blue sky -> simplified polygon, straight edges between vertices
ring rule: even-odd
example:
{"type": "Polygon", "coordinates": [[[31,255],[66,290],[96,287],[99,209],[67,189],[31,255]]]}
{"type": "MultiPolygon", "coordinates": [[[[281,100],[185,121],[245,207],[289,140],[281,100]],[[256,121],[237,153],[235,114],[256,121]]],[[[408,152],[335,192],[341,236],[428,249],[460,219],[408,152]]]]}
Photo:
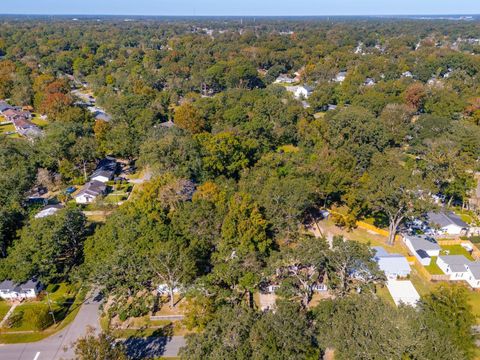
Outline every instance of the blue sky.
{"type": "Polygon", "coordinates": [[[97,0],[0,0],[0,13],[7,14],[89,14],[136,15],[237,15],[245,16],[254,15],[363,15],[401,14],[405,15],[414,14],[480,14],[480,0],[239,0],[97,0]]]}

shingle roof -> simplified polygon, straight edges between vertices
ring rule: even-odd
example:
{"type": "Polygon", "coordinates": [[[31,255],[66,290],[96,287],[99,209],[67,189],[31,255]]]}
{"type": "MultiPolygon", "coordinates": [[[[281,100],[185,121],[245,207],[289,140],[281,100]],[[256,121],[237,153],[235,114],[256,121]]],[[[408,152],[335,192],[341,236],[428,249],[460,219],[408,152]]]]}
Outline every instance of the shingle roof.
{"type": "Polygon", "coordinates": [[[457,215],[452,212],[441,212],[437,213],[433,212],[429,212],[427,215],[429,222],[440,226],[441,227],[445,227],[451,225],[455,225],[463,228],[464,227],[468,227],[468,224],[467,224],[457,215]]]}
{"type": "Polygon", "coordinates": [[[480,262],[471,262],[468,266],[469,269],[473,275],[476,280],[480,279],[480,262]]]}
{"type": "Polygon", "coordinates": [[[465,257],[466,256],[460,255],[442,255],[438,257],[440,259],[448,265],[452,271],[453,272],[463,272],[467,269],[465,266],[470,264],[472,262],[465,257]]]}
{"type": "Polygon", "coordinates": [[[407,236],[406,238],[409,240],[417,254],[419,250],[429,251],[430,250],[439,250],[441,249],[437,242],[433,239],[415,236],[407,236]]]}

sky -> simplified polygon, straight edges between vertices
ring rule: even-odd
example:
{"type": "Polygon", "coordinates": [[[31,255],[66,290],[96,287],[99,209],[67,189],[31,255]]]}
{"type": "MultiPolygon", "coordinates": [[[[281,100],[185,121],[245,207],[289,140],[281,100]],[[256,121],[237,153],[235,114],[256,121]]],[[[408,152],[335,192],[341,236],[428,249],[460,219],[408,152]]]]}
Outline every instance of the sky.
{"type": "Polygon", "coordinates": [[[480,14],[480,0],[0,0],[0,14],[47,14],[124,15],[209,16],[223,16],[227,15],[248,16],[262,16],[349,15],[379,15],[476,14],[480,14]]]}

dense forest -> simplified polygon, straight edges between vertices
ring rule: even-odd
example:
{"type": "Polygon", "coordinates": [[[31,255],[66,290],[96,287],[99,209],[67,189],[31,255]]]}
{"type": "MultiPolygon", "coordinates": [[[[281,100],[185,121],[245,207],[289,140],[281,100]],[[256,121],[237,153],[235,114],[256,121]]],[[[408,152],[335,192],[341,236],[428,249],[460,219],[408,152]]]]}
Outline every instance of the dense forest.
{"type": "Polygon", "coordinates": [[[173,303],[173,290],[180,289],[189,303],[185,321],[192,332],[180,356],[186,359],[316,359],[332,348],[339,359],[473,359],[475,345],[470,329],[475,323],[465,288],[442,285],[423,297],[418,308],[393,307],[376,294],[386,281],[373,259],[374,252],[365,244],[336,236],[332,241],[311,235],[307,225],[318,216],[319,209],[337,209],[336,224],[345,229],[354,228],[357,220],[374,218],[377,226],[388,229],[390,246],[403,223],[435,207],[429,195],[441,193],[449,206],[466,206],[480,166],[480,26],[479,22],[370,20],[343,21],[289,20],[140,20],[128,22],[114,19],[80,21],[0,18],[0,98],[16,106],[28,107],[49,119],[41,137],[32,141],[0,136],[0,278],[24,281],[34,277],[45,283],[80,282],[101,288],[110,301],[109,316],[142,316],[156,306],[155,289],[165,283],[173,303]],[[106,154],[132,163],[152,176],[101,224],[87,219],[78,206],[70,205],[53,217],[34,219],[35,208],[25,201],[25,194],[39,183],[51,191],[86,182],[85,176],[106,154]],[[99,121],[81,105],[71,91],[74,86],[87,87],[112,119],[99,121]],[[276,312],[260,312],[254,300],[256,292],[274,283],[279,286],[276,312]],[[285,74],[314,89],[305,104],[275,80],[285,74]],[[333,298],[312,304],[316,284],[327,283],[333,298]],[[333,80],[344,71],[344,81],[333,80]]]}

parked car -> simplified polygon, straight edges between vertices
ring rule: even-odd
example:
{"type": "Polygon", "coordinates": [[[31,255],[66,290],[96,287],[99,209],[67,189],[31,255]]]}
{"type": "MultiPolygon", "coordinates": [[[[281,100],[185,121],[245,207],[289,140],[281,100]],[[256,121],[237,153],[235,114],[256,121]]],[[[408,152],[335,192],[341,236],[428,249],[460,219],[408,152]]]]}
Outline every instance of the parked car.
{"type": "Polygon", "coordinates": [[[76,191],[76,187],[72,186],[70,187],[68,187],[65,191],[66,194],[69,195],[70,195],[76,191]]]}

